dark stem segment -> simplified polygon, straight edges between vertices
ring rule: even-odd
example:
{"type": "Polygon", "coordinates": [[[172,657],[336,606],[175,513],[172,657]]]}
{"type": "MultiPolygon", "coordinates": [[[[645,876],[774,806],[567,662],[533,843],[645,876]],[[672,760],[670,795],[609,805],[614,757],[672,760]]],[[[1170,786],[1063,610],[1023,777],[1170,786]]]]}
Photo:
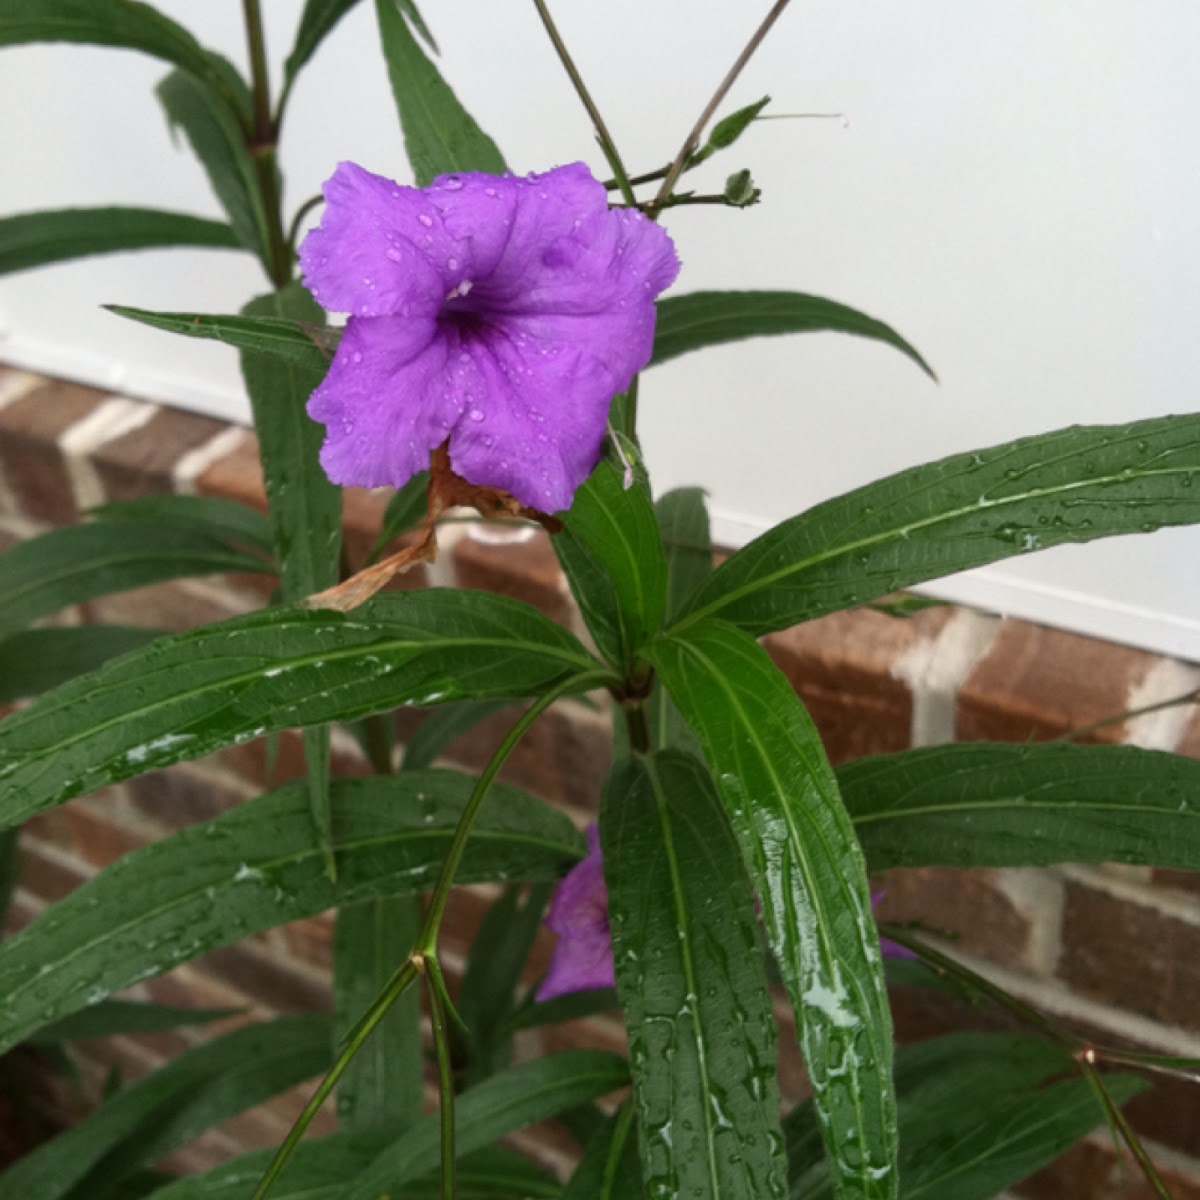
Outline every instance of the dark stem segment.
{"type": "MultiPolygon", "coordinates": [[[[455,1108],[454,1085],[444,988],[439,972],[430,972],[426,976],[432,1030],[439,1084],[439,1104],[441,1187],[442,1200],[454,1200],[456,1193],[455,1108]]],[[[426,965],[432,967],[436,961],[431,959],[426,965]]]]}
{"type": "Polygon", "coordinates": [[[266,59],[266,49],[259,0],[243,0],[243,10],[251,72],[251,84],[254,124],[249,149],[253,158],[262,202],[268,226],[268,272],[274,286],[279,289],[291,280],[290,254],[284,233],[276,153],[276,127],[271,115],[270,85],[266,59]]]}
{"type": "Polygon", "coordinates": [[[633,205],[637,204],[628,175],[612,137],[573,60],[557,29],[544,0],[533,0],[536,9],[557,54],[592,122],[601,148],[615,175],[626,204],[633,205]]]}
{"type": "Polygon", "coordinates": [[[1172,1197],[1140,1139],[1107,1089],[1096,1066],[1095,1055],[1089,1050],[1079,1057],[1078,1061],[1110,1123],[1130,1151],[1148,1184],[1160,1200],[1172,1200],[1172,1197]]]}
{"type": "Polygon", "coordinates": [[[708,103],[682,145],[650,207],[651,213],[661,210],[670,196],[679,177],[699,142],[704,129],[749,60],[791,0],[777,0],[740,54],[708,103]]]}

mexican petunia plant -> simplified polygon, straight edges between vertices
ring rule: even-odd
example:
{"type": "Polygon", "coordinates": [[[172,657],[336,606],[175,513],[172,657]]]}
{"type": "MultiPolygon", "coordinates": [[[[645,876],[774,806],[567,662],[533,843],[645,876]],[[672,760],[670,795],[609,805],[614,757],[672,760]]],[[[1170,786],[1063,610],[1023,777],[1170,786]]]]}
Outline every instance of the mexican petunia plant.
{"type": "Polygon", "coordinates": [[[0,700],[25,700],[0,725],[0,811],[6,863],[22,822],[95,789],[251,739],[302,729],[308,777],[124,857],[0,945],[1,1048],[162,1029],[219,1016],[110,998],[215,948],[335,908],[334,1012],[242,1024],[189,1050],[0,1174],[0,1194],[45,1200],[433,1196],[986,1200],[1037,1170],[1105,1120],[1127,1142],[1154,1195],[1169,1194],[1120,1108],[1156,1072],[1197,1068],[1098,1046],[968,969],[930,932],[888,927],[882,953],[868,876],[892,868],[1115,862],[1197,869],[1196,762],[1132,747],[962,744],[830,765],[807,711],[757,639],[839,609],[1023,551],[1023,529],[1047,546],[1200,521],[1200,418],[1166,417],[1118,427],[1074,427],[914,467],[798,513],[714,566],[703,492],[690,488],[655,497],[637,436],[639,376],[646,367],[732,339],[823,330],[869,337],[925,363],[890,327],[841,304],[799,292],[691,292],[668,231],[672,207],[695,201],[743,208],[761,198],[744,168],[710,191],[679,191],[680,180],[735,145],[766,103],[724,113],[731,83],[787,3],[772,6],[677,152],[631,173],[541,0],[532,0],[579,99],[604,161],[508,164],[443,79],[431,35],[411,0],[376,0],[379,31],[411,164],[411,184],[333,162],[323,196],[285,215],[277,149],[294,82],[354,0],[307,0],[273,100],[257,0],[244,0],[250,79],[170,19],[136,0],[0,0],[0,47],[55,40],[137,50],[170,65],[156,98],[200,158],[228,221],[117,207],[22,214],[0,221],[0,270],[162,244],[241,248],[260,262],[269,286],[235,315],[113,310],[156,327],[237,347],[258,434],[270,513],[187,496],[128,501],[0,555],[0,700]],[[467,590],[378,591],[395,573],[436,557],[439,525],[466,506],[486,519],[548,530],[588,632],[580,637],[512,599],[467,590]],[[554,704],[585,704],[613,715],[614,759],[587,838],[561,811],[495,778],[532,726],[554,704]],[[174,636],[108,628],[31,627],[62,608],[108,593],[182,576],[232,571],[276,577],[276,598],[260,612],[174,636]],[[247,1154],[206,1175],[175,1178],[154,1165],[210,1127],[315,1078],[312,1100],[278,1149],[247,1154]],[[888,978],[998,1005],[1024,1031],[950,1036],[894,1048],[888,978]],[[452,999],[443,968],[442,927],[453,887],[500,885],[452,999]],[[612,1010],[624,1022],[628,1052],[515,1053],[514,1036],[612,1010]],[[352,574],[341,551],[341,486],[397,488],[368,568],[352,574]],[[514,702],[521,713],[477,775],[431,766],[460,734],[514,702]],[[579,1145],[569,1178],[504,1145],[509,1134],[559,1117],[579,1145]],[[780,1098],[778,1047],[795,1032],[812,1088],[808,1099],[780,1098]],[[360,739],[374,774],[334,778],[329,747],[335,725],[360,739]],[[433,710],[401,755],[394,752],[395,709],[433,710]],[[542,919],[560,941],[540,981],[528,964],[542,919]],[[312,1118],[335,1092],[339,1131],[315,1135],[312,1118]],[[437,1111],[422,1111],[426,1076],[437,1085],[437,1111]]]}

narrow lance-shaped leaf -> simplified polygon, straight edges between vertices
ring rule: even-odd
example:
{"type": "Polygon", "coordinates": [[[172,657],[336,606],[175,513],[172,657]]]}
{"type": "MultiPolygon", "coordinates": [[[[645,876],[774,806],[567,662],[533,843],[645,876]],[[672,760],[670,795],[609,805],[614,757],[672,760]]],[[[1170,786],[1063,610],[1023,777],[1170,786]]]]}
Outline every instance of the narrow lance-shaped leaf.
{"type": "Polygon", "coordinates": [[[776,1069],[777,1043],[752,894],[735,839],[706,770],[692,757],[671,752],[628,760],[614,770],[605,789],[601,818],[617,984],[629,1037],[645,1193],[651,1196],[701,1195],[712,1200],[760,1200],[787,1195],[776,1069]]]}
{"type": "Polygon", "coordinates": [[[229,224],[186,214],[141,208],[105,207],[97,208],[77,208],[21,214],[0,219],[0,275],[92,255],[150,248],[184,246],[230,249],[240,248],[238,240],[229,224]]]}
{"type": "Polygon", "coordinates": [[[284,91],[290,91],[299,72],[310,59],[323,40],[359,0],[307,0],[298,25],[294,43],[284,65],[284,91]]]}
{"type": "Polygon", "coordinates": [[[233,111],[186,72],[176,69],[158,85],[156,92],[172,130],[181,129],[202,165],[240,243],[258,257],[269,274],[271,267],[269,223],[254,161],[247,146],[245,134],[233,111]]]}
{"type": "Polygon", "coordinates": [[[101,596],[172,579],[224,572],[272,573],[273,567],[266,559],[191,522],[163,520],[155,523],[102,521],[58,528],[23,542],[0,555],[0,637],[66,607],[101,596]]]}
{"type": "Polygon", "coordinates": [[[912,468],[825,502],[771,529],[728,559],[694,597],[679,623],[717,615],[758,636],[833,611],[867,602],[919,582],[1054,545],[1200,522],[1200,415],[1155,418],[1120,426],[1073,427],[912,468]]]}
{"type": "Polygon", "coordinates": [[[1008,866],[1114,862],[1200,871],[1200,762],[1188,757],[1125,746],[960,744],[863,759],[838,769],[843,798],[872,870],[933,865],[1008,866]]]}
{"type": "Polygon", "coordinates": [[[218,61],[183,27],[150,5],[134,0],[0,0],[0,47],[42,42],[57,42],[100,45],[137,50],[172,63],[195,76],[224,97],[233,112],[239,109],[239,97],[218,61]]]}
{"type": "Polygon", "coordinates": [[[23,631],[0,641],[0,704],[34,696],[95,669],[111,659],[144,646],[159,636],[159,631],[121,626],[88,625],[75,627],[55,627],[23,631]]]}
{"type": "MultiPolygon", "coordinates": [[[[333,585],[337,580],[341,533],[342,493],[328,479],[317,462],[324,430],[307,416],[306,402],[324,375],[269,356],[243,350],[241,357],[242,371],[254,415],[276,555],[280,568],[283,602],[292,604],[333,585]]],[[[303,739],[314,830],[324,850],[331,877],[336,876],[336,864],[332,853],[329,790],[331,735],[329,726],[305,729],[303,739]]],[[[278,291],[251,301],[244,309],[245,315],[322,322],[322,311],[301,284],[294,283],[278,291]]]]}
{"type": "MultiPolygon", "coordinates": [[[[420,993],[412,988],[401,996],[349,1065],[337,1088],[337,1112],[342,1127],[347,1130],[386,1129],[400,1132],[421,1116],[423,1109],[423,1058],[420,1023],[420,993]]],[[[421,907],[419,896],[384,896],[356,904],[342,904],[338,911],[334,947],[334,993],[339,1045],[372,1004],[400,964],[412,953],[420,923],[421,907]]]]}
{"type": "Polygon", "coordinates": [[[894,1200],[898,1193],[895,1111],[891,1075],[892,1028],[863,859],[816,730],[798,698],[762,648],[744,632],[718,622],[705,622],[654,643],[653,659],[679,708],[698,734],[761,902],[766,926],[794,1011],[839,1196],[859,1200],[894,1200]]]}
{"type": "Polygon", "coordinates": [[[326,611],[274,609],[159,641],[51,692],[0,723],[0,827],[21,823],[34,813],[105,785],[273,731],[353,718],[407,704],[431,705],[459,699],[533,696],[578,676],[579,691],[598,685],[597,665],[574,637],[526,605],[478,592],[432,591],[381,596],[347,615],[326,611]]]}
{"type": "Polygon", "coordinates": [[[109,304],[108,310],[119,316],[182,335],[219,341],[238,348],[268,354],[307,370],[321,373],[327,369],[341,337],[341,330],[298,321],[266,316],[256,316],[159,312],[109,304]]]}
{"type": "MultiPolygon", "coordinates": [[[[334,781],[334,843],[342,866],[336,886],[324,875],[322,856],[312,842],[303,787],[297,784],[252,800],[222,816],[127,855],[0,946],[0,986],[6,999],[0,1018],[0,1047],[9,1048],[42,1026],[118,990],[256,932],[344,905],[418,892],[433,885],[475,780],[453,772],[414,772],[400,776],[334,781]]],[[[552,879],[581,855],[584,842],[567,818],[541,802],[496,784],[497,794],[481,813],[458,876],[461,882],[542,881],[552,879]]]]}
{"type": "Polygon", "coordinates": [[[886,324],[834,301],[801,293],[782,291],[698,292],[666,298],[658,303],[658,321],[652,366],[700,348],[753,337],[814,332],[841,332],[881,342],[901,351],[934,379],[933,371],[915,348],[886,324]]]}
{"type": "Polygon", "coordinates": [[[245,1028],[189,1051],[102,1105],[90,1118],[34,1150],[0,1176],[0,1191],[5,1195],[57,1200],[82,1183],[82,1194],[101,1197],[108,1187],[146,1162],[153,1161],[219,1123],[327,1069],[332,1057],[329,1018],[322,1015],[286,1018],[245,1028]]]}
{"type": "Polygon", "coordinates": [[[427,55],[422,51],[410,29],[401,0],[375,0],[384,53],[404,135],[405,146],[418,186],[425,187],[440,174],[458,171],[479,171],[502,175],[506,163],[495,144],[466,111],[427,55]]]}
{"type": "MultiPolygon", "coordinates": [[[[1101,1122],[1103,1115],[1082,1078],[1051,1084],[1052,1080],[1076,1069],[1069,1055],[1053,1044],[1014,1034],[956,1034],[898,1049],[895,1061],[901,1135],[901,1172],[906,1200],[987,1200],[1046,1165],[1101,1122]]],[[[785,1122],[792,1173],[790,1200],[828,1200],[832,1195],[828,1170],[819,1158],[819,1136],[811,1102],[794,1109],[785,1122]]],[[[1122,1102],[1144,1086],[1129,1076],[1105,1078],[1122,1102]]]]}
{"type": "MultiPolygon", "coordinates": [[[[527,1125],[556,1116],[627,1085],[629,1076],[625,1061],[617,1055],[591,1050],[572,1050],[544,1057],[502,1071],[456,1098],[456,1148],[459,1154],[470,1153],[527,1125]]],[[[439,1113],[430,1113],[385,1150],[345,1188],[342,1200],[379,1200],[379,1196],[398,1193],[399,1186],[437,1168],[440,1143],[439,1113]]]]}
{"type": "Polygon", "coordinates": [[[639,472],[628,489],[619,470],[611,462],[603,461],[579,490],[565,519],[565,529],[553,542],[595,641],[612,663],[631,667],[638,652],[662,624],[666,605],[667,567],[661,536],[644,474],[639,472]]]}
{"type": "Polygon", "coordinates": [[[167,495],[147,495],[103,505],[89,510],[89,516],[96,520],[109,521],[158,521],[164,519],[193,524],[217,537],[271,554],[273,547],[269,523],[262,513],[246,504],[216,497],[181,494],[167,495]]]}

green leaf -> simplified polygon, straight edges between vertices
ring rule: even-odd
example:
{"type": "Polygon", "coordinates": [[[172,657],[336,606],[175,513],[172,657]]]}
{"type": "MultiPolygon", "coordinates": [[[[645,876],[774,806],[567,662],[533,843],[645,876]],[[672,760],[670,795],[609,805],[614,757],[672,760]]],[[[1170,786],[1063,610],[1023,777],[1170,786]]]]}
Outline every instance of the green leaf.
{"type": "Polygon", "coordinates": [[[231,249],[239,248],[239,242],[228,224],[184,214],[137,207],[77,208],[21,214],[0,219],[0,275],[92,255],[158,247],[192,246],[231,249]]]}
{"type": "Polygon", "coordinates": [[[427,494],[429,482],[429,471],[423,470],[415,475],[391,497],[386,510],[380,532],[368,557],[367,566],[378,560],[388,545],[395,539],[419,525],[426,515],[428,508],[427,494]]]}
{"type": "Polygon", "coordinates": [[[562,1194],[564,1200],[623,1200],[641,1193],[641,1172],[634,1129],[633,1110],[627,1100],[587,1143],[583,1158],[562,1194]]]}
{"type": "Polygon", "coordinates": [[[838,769],[842,794],[873,872],[896,866],[952,865],[966,867],[1118,862],[1200,871],[1200,760],[1127,746],[1086,746],[1052,743],[1035,745],[963,744],[916,750],[860,760],[838,769]]]}
{"type": "Polygon", "coordinates": [[[159,641],[45,695],[0,723],[0,827],[21,823],[31,815],[102,786],[274,731],[354,718],[408,704],[432,705],[460,699],[533,696],[576,677],[581,691],[601,684],[595,664],[576,638],[527,605],[482,592],[435,590],[382,595],[349,614],[291,609],[271,609],[159,641]]]}
{"type": "MultiPolygon", "coordinates": [[[[323,428],[307,416],[305,404],[322,379],[325,371],[310,369],[245,349],[241,355],[242,371],[251,402],[258,435],[275,548],[280,567],[284,602],[293,602],[335,584],[341,537],[342,491],[328,480],[317,461],[324,434],[323,428]]],[[[253,300],[243,310],[246,317],[290,320],[321,324],[324,314],[301,284],[294,283],[279,291],[253,300]]]]}
{"type": "Polygon", "coordinates": [[[0,1193],[57,1200],[80,1185],[80,1194],[102,1200],[110,1186],[148,1162],[153,1162],[206,1130],[327,1069],[333,1057],[328,1016],[289,1017],[244,1028],[188,1052],[136,1084],[119,1092],[86,1120],[31,1152],[0,1176],[0,1193]]]}
{"type": "Polygon", "coordinates": [[[119,626],[90,625],[29,630],[11,635],[0,642],[0,704],[36,695],[95,669],[111,659],[144,646],[160,635],[158,631],[119,626]]]}
{"type": "Polygon", "coordinates": [[[20,832],[19,828],[11,828],[0,831],[0,930],[8,912],[19,877],[18,844],[20,832]]]}
{"type": "Polygon", "coordinates": [[[937,377],[916,349],[886,324],[837,302],[803,293],[781,291],[697,292],[668,298],[659,302],[653,366],[702,347],[755,337],[810,332],[841,332],[885,343],[905,354],[932,378],[937,377]]]}
{"type": "Polygon", "coordinates": [[[247,145],[246,136],[233,110],[187,72],[176,69],[156,87],[156,94],[164,110],[171,131],[181,130],[202,165],[240,244],[258,257],[269,274],[271,270],[270,227],[254,160],[247,145]]]}
{"type": "MultiPolygon", "coordinates": [[[[346,1182],[389,1140],[377,1132],[370,1134],[339,1134],[298,1144],[294,1156],[270,1192],[270,1200],[344,1200],[346,1182]]],[[[487,1147],[460,1159],[457,1165],[457,1199],[466,1200],[554,1200],[562,1195],[562,1188],[551,1175],[503,1147],[487,1147]]],[[[202,1175],[183,1179],[153,1194],[156,1200],[246,1200],[264,1174],[274,1151],[255,1151],[202,1175]]],[[[440,1180],[428,1175],[405,1185],[403,1200],[442,1200],[440,1180]]]]}
{"type": "Polygon", "coordinates": [[[676,488],[665,494],[654,504],[666,556],[668,583],[668,614],[674,616],[714,570],[709,517],[703,488],[676,488]]]}
{"type": "Polygon", "coordinates": [[[632,668],[639,651],[662,625],[666,607],[667,565],[660,532],[644,474],[640,473],[629,488],[625,488],[621,473],[611,462],[602,461],[578,492],[564,522],[566,528],[553,542],[596,644],[614,664],[632,668]]]}
{"type": "MultiPolygon", "coordinates": [[[[627,1085],[629,1077],[625,1060],[616,1055],[591,1050],[572,1050],[544,1057],[502,1071],[456,1098],[456,1146],[458,1154],[468,1154],[531,1123],[545,1120],[627,1085]]],[[[440,1140],[439,1113],[428,1114],[377,1157],[367,1169],[346,1186],[341,1200],[374,1200],[438,1167],[440,1140]]]]}
{"type": "MultiPolygon", "coordinates": [[[[1079,1078],[1052,1085],[1050,1081],[1076,1069],[1069,1056],[1056,1046],[1020,1035],[955,1034],[899,1049],[895,1060],[901,1133],[901,1174],[906,1200],[987,1200],[1046,1165],[1101,1122],[1102,1114],[1087,1083],[1079,1078]]],[[[798,1106],[785,1122],[793,1173],[790,1200],[828,1200],[832,1195],[826,1166],[812,1157],[820,1144],[811,1103],[798,1106]]],[[[1122,1102],[1145,1086],[1128,1076],[1106,1076],[1122,1102]]]]}
{"type": "MultiPolygon", "coordinates": [[[[410,988],[395,1004],[349,1066],[338,1086],[337,1109],[340,1124],[346,1130],[389,1129],[394,1133],[408,1127],[421,1116],[423,1108],[423,1061],[420,1024],[420,993],[410,988]]],[[[378,996],[396,969],[413,951],[422,912],[418,896],[385,896],[356,904],[344,905],[338,910],[334,949],[334,992],[339,1046],[378,996]]]]}
{"type": "Polygon", "coordinates": [[[540,1003],[534,1001],[531,993],[521,1007],[509,1020],[509,1029],[513,1031],[578,1020],[616,1010],[618,1006],[615,989],[598,989],[571,993],[540,1003]]]}
{"type": "Polygon", "coordinates": [[[406,745],[402,762],[405,770],[421,769],[432,766],[461,736],[490,717],[510,707],[507,701],[467,701],[443,706],[428,716],[406,745]]]}
{"type": "Polygon", "coordinates": [[[406,150],[418,187],[426,187],[440,174],[461,171],[476,171],[502,175],[506,165],[496,145],[468,113],[414,38],[403,10],[412,7],[399,0],[375,0],[386,64],[403,131],[406,150]]]}
{"type": "Polygon", "coordinates": [[[706,770],[691,756],[669,751],[618,765],[605,788],[601,823],[617,985],[628,1032],[646,1194],[752,1200],[785,1194],[786,1173],[776,1073],[777,1038],[758,935],[753,898],[733,833],[706,770]]]}
{"type": "Polygon", "coordinates": [[[510,1020],[515,1008],[515,998],[521,974],[540,928],[542,919],[553,890],[552,883],[532,887],[522,903],[521,889],[512,884],[490,908],[473,941],[459,995],[458,1012],[469,1034],[467,1086],[480,1082],[500,1068],[510,1065],[513,1032],[510,1020]]]}
{"type": "Polygon", "coordinates": [[[689,169],[706,160],[719,150],[727,148],[736,142],[755,120],[770,101],[770,96],[765,96],[759,101],[735,111],[722,119],[714,125],[704,146],[690,157],[689,169]]]}
{"type": "Polygon", "coordinates": [[[152,1033],[218,1021],[238,1014],[242,1010],[184,1008],[124,1000],[104,1000],[42,1027],[25,1040],[29,1045],[48,1046],[70,1041],[152,1033]]]}
{"type": "Polygon", "coordinates": [[[1032,550],[1200,521],[1200,487],[1192,487],[1200,472],[1200,415],[1149,419],[1122,426],[1077,426],[912,468],[823,503],[771,529],[728,559],[693,599],[680,623],[717,615],[757,635],[884,596],[908,586],[1032,550]]]}
{"type": "Polygon", "coordinates": [[[238,98],[219,62],[197,42],[190,32],[149,5],[135,0],[0,0],[0,47],[42,42],[60,42],[103,45],[140,51],[172,63],[190,73],[225,97],[232,110],[238,111],[238,98]]]}
{"type": "Polygon", "coordinates": [[[70,605],[101,596],[173,579],[224,572],[270,573],[273,569],[265,559],[190,522],[162,521],[158,522],[102,521],[59,528],[22,542],[0,555],[0,637],[70,605]]]}
{"type": "Polygon", "coordinates": [[[891,1077],[892,1028],[863,859],[815,728],[797,696],[752,637],[720,622],[706,622],[656,642],[651,655],[673,697],[700,739],[762,906],[766,927],[791,1000],[841,1197],[890,1200],[897,1195],[895,1111],[891,1077]]]}
{"type": "Polygon", "coordinates": [[[157,312],[118,305],[107,305],[107,310],[117,315],[177,334],[219,341],[238,348],[272,355],[305,370],[322,373],[327,370],[341,335],[341,331],[302,322],[262,316],[253,316],[157,312]]]}
{"type": "MultiPolygon", "coordinates": [[[[341,868],[336,886],[325,876],[321,852],[312,842],[304,784],[299,783],[250,801],[220,817],[133,852],[72,893],[0,948],[0,993],[6,997],[0,1020],[0,1046],[12,1046],[46,1024],[116,991],[258,931],[317,914],[335,906],[420,891],[432,886],[475,780],[453,772],[411,772],[398,776],[334,781],[334,837],[341,868]]],[[[495,785],[499,792],[484,809],[466,851],[459,882],[553,879],[583,854],[583,840],[565,815],[513,789],[495,785]]]]}
{"type": "Polygon", "coordinates": [[[153,521],[168,520],[194,524],[207,530],[215,536],[271,554],[273,547],[269,522],[259,511],[245,504],[216,497],[178,494],[174,495],[149,495],[104,505],[88,510],[93,519],[107,521],[153,521]]]}
{"type": "Polygon", "coordinates": [[[359,0],[307,0],[297,30],[292,49],[284,63],[284,91],[289,92],[300,71],[307,63],[323,40],[359,0]]]}

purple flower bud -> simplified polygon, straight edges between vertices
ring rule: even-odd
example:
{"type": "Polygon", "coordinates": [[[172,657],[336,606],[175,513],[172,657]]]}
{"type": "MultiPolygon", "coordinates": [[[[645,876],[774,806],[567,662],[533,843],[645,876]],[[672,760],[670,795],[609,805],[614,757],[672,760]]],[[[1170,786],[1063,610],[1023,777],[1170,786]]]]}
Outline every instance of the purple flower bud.
{"type": "Polygon", "coordinates": [[[522,178],[471,173],[442,176],[426,189],[404,187],[343,162],[324,187],[327,206],[321,226],[308,235],[299,254],[306,284],[323,308],[351,315],[328,377],[310,399],[308,414],[328,427],[320,461],[331,480],[345,486],[401,486],[428,464],[431,451],[448,440],[452,468],[470,483],[504,489],[528,507],[551,513],[566,508],[600,456],[610,402],[651,359],[656,315],[655,298],[677,278],[679,263],[671,240],[660,227],[632,209],[608,209],[606,191],[579,162],[522,178]]]}

